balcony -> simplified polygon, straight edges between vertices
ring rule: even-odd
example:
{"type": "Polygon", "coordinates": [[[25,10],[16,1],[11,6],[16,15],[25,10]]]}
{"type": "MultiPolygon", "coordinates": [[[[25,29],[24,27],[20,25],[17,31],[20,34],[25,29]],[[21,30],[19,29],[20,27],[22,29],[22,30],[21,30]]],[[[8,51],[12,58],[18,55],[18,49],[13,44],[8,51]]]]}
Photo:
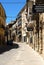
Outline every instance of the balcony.
{"type": "Polygon", "coordinates": [[[18,30],[19,30],[23,27],[21,26],[22,25],[18,26],[18,30]]]}
{"type": "Polygon", "coordinates": [[[19,24],[18,22],[18,26],[21,26],[22,25],[21,21],[19,24]]]}

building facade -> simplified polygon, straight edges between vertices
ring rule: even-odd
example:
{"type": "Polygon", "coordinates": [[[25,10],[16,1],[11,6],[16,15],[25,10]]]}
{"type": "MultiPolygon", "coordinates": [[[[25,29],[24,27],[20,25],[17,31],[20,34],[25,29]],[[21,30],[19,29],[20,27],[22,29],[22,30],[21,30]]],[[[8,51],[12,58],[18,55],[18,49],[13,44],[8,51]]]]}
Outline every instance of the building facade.
{"type": "Polygon", "coordinates": [[[21,11],[19,13],[17,17],[17,20],[18,24],[17,22],[18,26],[17,24],[18,31],[17,35],[19,43],[20,42],[26,42],[26,27],[25,27],[27,22],[26,15],[26,4],[21,11]]]}
{"type": "Polygon", "coordinates": [[[15,20],[14,23],[12,27],[12,35],[13,41],[17,42],[17,22],[15,20]]]}
{"type": "Polygon", "coordinates": [[[15,23],[15,21],[11,21],[7,26],[6,24],[5,36],[5,41],[7,42],[11,40],[13,40],[14,33],[13,33],[15,29],[13,26],[15,23]]]}
{"type": "Polygon", "coordinates": [[[4,45],[5,41],[5,35],[4,37],[5,33],[5,29],[6,19],[6,14],[4,9],[1,3],[0,4],[0,45],[4,45]]]}
{"type": "MultiPolygon", "coordinates": [[[[36,29],[37,33],[36,33],[38,41],[37,39],[37,48],[39,53],[43,53],[44,49],[44,40],[43,42],[44,38],[44,31],[43,33],[44,29],[43,26],[44,28],[44,23],[43,25],[44,21],[44,13],[42,12],[37,14],[36,12],[36,29]]],[[[44,1],[42,0],[43,1],[39,0],[36,0],[35,4],[41,4],[39,5],[44,4],[44,1]]],[[[35,43],[35,45],[36,45],[36,44],[35,43]]],[[[36,48],[36,47],[35,46],[35,48],[36,48]]]]}
{"type": "MultiPolygon", "coordinates": [[[[32,11],[32,16],[31,17],[32,19],[31,20],[33,20],[34,24],[31,23],[31,24],[29,23],[30,25],[29,26],[30,29],[33,26],[33,30],[31,32],[32,33],[32,36],[33,38],[32,37],[33,41],[32,42],[33,44],[32,45],[35,50],[38,51],[39,53],[42,53],[44,51],[44,24],[43,23],[44,23],[44,13],[35,13],[33,14],[33,11],[32,11]],[[34,21],[35,21],[35,22],[34,21]],[[31,26],[32,25],[32,26],[31,26]],[[34,25],[34,26],[33,25],[34,25]],[[30,27],[31,26],[31,27],[30,27]],[[32,32],[33,32],[33,33],[32,32]]],[[[29,7],[31,7],[31,6],[29,6],[30,4],[29,2],[31,2],[32,3],[32,1],[29,0],[27,0],[27,16],[28,16],[28,18],[27,19],[28,19],[28,21],[30,21],[30,19],[28,19],[28,18],[30,18],[29,14],[30,10],[29,7]]],[[[35,0],[35,1],[33,0],[32,8],[34,4],[35,5],[35,4],[38,5],[38,4],[44,4],[44,1],[43,0],[35,0]]],[[[30,33],[30,31],[29,32],[30,33]]],[[[32,21],[31,21],[32,22],[32,21]]],[[[31,36],[31,35],[30,36],[31,36]]]]}
{"type": "Polygon", "coordinates": [[[34,47],[34,45],[35,39],[34,41],[35,35],[34,36],[35,30],[35,25],[36,27],[35,23],[36,25],[36,20],[33,19],[33,15],[32,8],[35,3],[35,1],[33,0],[27,0],[27,11],[26,9],[27,13],[27,16],[26,14],[27,18],[27,22],[28,20],[27,26],[27,30],[29,34],[28,35],[28,43],[34,47]]]}

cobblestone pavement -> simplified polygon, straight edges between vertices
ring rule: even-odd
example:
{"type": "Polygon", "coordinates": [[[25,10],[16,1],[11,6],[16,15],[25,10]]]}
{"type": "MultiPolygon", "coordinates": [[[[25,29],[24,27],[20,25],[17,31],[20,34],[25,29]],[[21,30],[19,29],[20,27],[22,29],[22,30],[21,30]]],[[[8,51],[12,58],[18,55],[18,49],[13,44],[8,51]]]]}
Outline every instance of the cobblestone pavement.
{"type": "Polygon", "coordinates": [[[19,48],[16,49],[14,48],[8,51],[1,54],[0,55],[0,65],[44,65],[44,61],[42,57],[30,47],[29,46],[28,44],[24,43],[18,43],[19,47],[19,48]]]}

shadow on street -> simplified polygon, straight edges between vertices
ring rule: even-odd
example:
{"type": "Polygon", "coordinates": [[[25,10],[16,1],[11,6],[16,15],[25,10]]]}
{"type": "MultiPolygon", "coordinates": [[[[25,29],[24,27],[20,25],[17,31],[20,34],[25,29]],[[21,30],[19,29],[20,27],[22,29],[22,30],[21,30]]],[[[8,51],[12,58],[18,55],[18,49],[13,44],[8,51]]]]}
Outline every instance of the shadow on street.
{"type": "Polygon", "coordinates": [[[4,54],[3,53],[8,51],[12,49],[16,49],[20,47],[19,46],[17,43],[13,43],[12,41],[8,41],[7,45],[3,46],[0,46],[0,54],[4,54]]]}

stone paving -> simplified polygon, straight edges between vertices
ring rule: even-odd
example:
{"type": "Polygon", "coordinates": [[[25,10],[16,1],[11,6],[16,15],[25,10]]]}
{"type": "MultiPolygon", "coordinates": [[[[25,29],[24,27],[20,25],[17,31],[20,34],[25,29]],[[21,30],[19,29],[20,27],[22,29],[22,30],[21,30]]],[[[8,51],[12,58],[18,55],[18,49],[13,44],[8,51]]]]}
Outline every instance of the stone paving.
{"type": "Polygon", "coordinates": [[[19,48],[15,49],[12,49],[8,51],[3,53],[4,54],[0,54],[0,65],[44,65],[44,61],[42,57],[35,51],[27,44],[25,43],[17,43],[19,44],[19,48]]]}

